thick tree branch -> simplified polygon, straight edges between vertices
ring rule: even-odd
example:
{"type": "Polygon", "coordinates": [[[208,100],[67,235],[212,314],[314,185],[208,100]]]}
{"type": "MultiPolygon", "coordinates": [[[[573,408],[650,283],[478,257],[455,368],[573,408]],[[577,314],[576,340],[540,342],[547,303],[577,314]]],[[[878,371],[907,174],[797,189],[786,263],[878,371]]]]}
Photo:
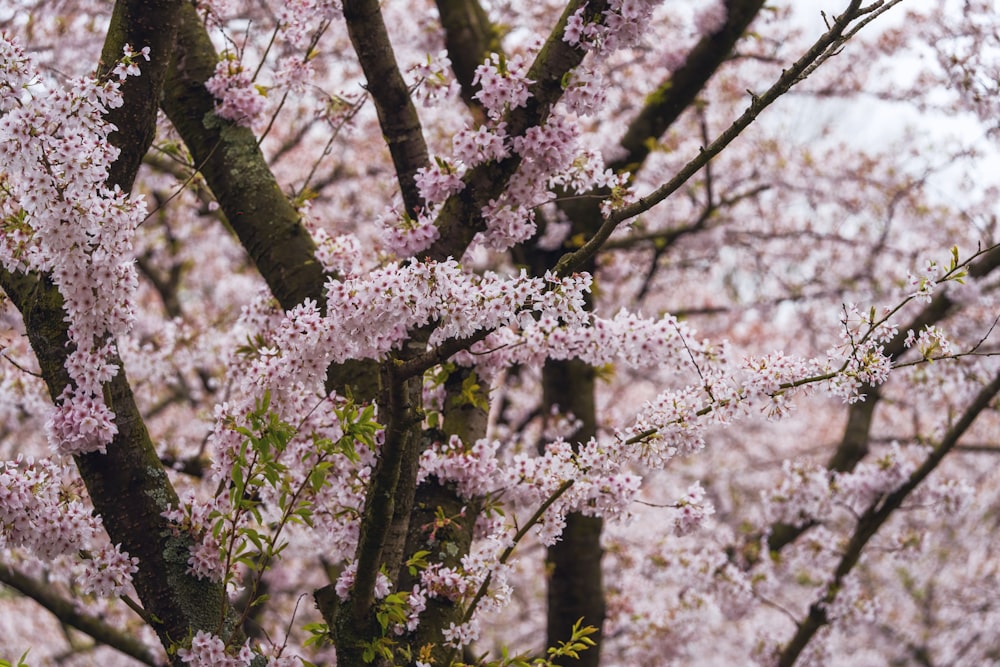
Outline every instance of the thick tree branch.
{"type": "Polygon", "coordinates": [[[389,573],[395,572],[402,563],[388,563],[387,552],[393,549],[395,561],[400,558],[406,529],[400,534],[394,528],[393,518],[398,504],[403,503],[402,511],[408,513],[412,505],[415,488],[421,418],[415,409],[420,403],[422,377],[403,381],[393,376],[391,362],[383,366],[383,385],[386,389],[378,404],[387,416],[383,443],[366,492],[356,556],[357,570],[348,600],[341,604],[333,604],[321,590],[315,595],[321,611],[331,628],[337,649],[338,663],[351,667],[365,665],[362,655],[366,644],[380,636],[374,613],[376,580],[384,566],[389,573]]]}
{"type": "MultiPolygon", "coordinates": [[[[223,592],[220,586],[199,580],[187,574],[190,536],[174,536],[162,513],[180,503],[163,469],[137,407],[124,371],[120,371],[105,387],[105,400],[114,412],[117,433],[104,454],[94,453],[75,457],[76,464],[111,541],[139,560],[139,570],[132,582],[146,611],[165,648],[187,637],[192,628],[218,630],[223,592]]],[[[62,296],[50,282],[36,275],[12,274],[3,270],[0,274],[0,285],[22,314],[26,330],[51,396],[57,398],[71,381],[64,365],[70,349],[62,296]]]]}
{"type": "Polygon", "coordinates": [[[145,664],[155,667],[163,664],[147,647],[131,635],[110,626],[100,619],[80,612],[74,603],[59,596],[50,585],[31,578],[4,564],[0,564],[0,582],[16,590],[35,601],[59,620],[59,622],[76,629],[88,635],[97,642],[108,646],[145,664]]]}
{"type": "MultiPolygon", "coordinates": [[[[220,630],[222,587],[200,581],[186,574],[190,536],[174,536],[162,513],[179,502],[164,471],[139,412],[120,360],[114,359],[121,370],[104,388],[104,399],[115,414],[116,433],[105,454],[95,453],[74,457],[94,505],[112,542],[140,561],[133,583],[149,619],[165,648],[184,640],[193,629],[220,630]]],[[[62,296],[47,277],[34,274],[14,274],[0,270],[0,284],[22,315],[25,328],[51,396],[56,399],[71,382],[64,365],[71,350],[62,296]]],[[[117,3],[103,53],[120,54],[127,39],[138,51],[139,45],[151,45],[151,61],[143,64],[142,77],[149,77],[152,86],[163,80],[170,54],[167,46],[172,40],[180,3],[154,3],[151,9],[144,0],[127,0],[117,3]]],[[[122,153],[107,184],[129,189],[153,135],[149,130],[155,122],[157,89],[145,85],[124,87],[124,103],[109,119],[120,124],[122,153]]]]}
{"type": "MultiPolygon", "coordinates": [[[[525,106],[513,110],[504,118],[510,138],[521,136],[531,127],[543,125],[563,92],[563,77],[581,63],[587,52],[581,45],[571,46],[563,38],[567,20],[585,3],[590,13],[598,17],[607,6],[606,1],[587,3],[582,0],[571,0],[529,70],[527,77],[535,82],[529,86],[530,95],[525,106]]],[[[424,255],[438,262],[451,257],[461,257],[476,233],[485,228],[482,211],[491,199],[498,198],[519,166],[521,157],[514,155],[500,162],[487,162],[471,170],[464,179],[465,185],[462,191],[450,197],[443,206],[436,222],[441,237],[424,255]]]]}
{"type": "MultiPolygon", "coordinates": [[[[401,555],[406,559],[419,551],[428,552],[426,559],[430,564],[439,563],[445,567],[460,568],[462,559],[469,552],[481,503],[459,496],[454,484],[444,483],[432,476],[417,487],[413,502],[404,517],[398,506],[394,521],[406,526],[406,541],[401,555]]],[[[459,367],[450,374],[445,383],[446,399],[442,416],[442,431],[425,431],[423,446],[431,445],[435,440],[447,442],[452,434],[456,436],[468,447],[486,435],[488,413],[481,406],[460,399],[465,381],[473,376],[473,370],[459,367]]],[[[466,608],[459,602],[441,596],[428,599],[417,629],[400,638],[418,652],[422,646],[433,645],[430,664],[447,665],[452,650],[440,642],[441,629],[462,623],[466,608]]],[[[420,573],[411,576],[403,560],[398,573],[398,590],[412,590],[413,586],[420,583],[420,573]]],[[[480,387],[479,391],[485,400],[489,388],[480,387]]]]}
{"type": "Polygon", "coordinates": [[[109,110],[104,118],[118,128],[110,136],[110,142],[123,151],[111,167],[108,181],[119,186],[125,192],[131,191],[139,166],[155,135],[157,106],[176,37],[179,20],[178,11],[181,4],[180,0],[116,1],[102,53],[99,74],[105,77],[122,56],[124,45],[130,45],[137,54],[145,47],[150,48],[150,62],[140,60],[140,76],[130,77],[122,84],[121,91],[126,101],[121,107],[109,110]]]}
{"type": "Polygon", "coordinates": [[[414,180],[417,170],[428,165],[428,154],[417,113],[406,84],[399,70],[377,0],[344,0],[343,11],[349,35],[367,80],[367,88],[374,101],[383,135],[391,154],[407,213],[414,219],[422,205],[422,201],[414,180]]]}
{"type": "Polygon", "coordinates": [[[174,56],[167,74],[161,107],[181,136],[234,231],[283,309],[288,310],[309,298],[323,304],[324,271],[315,258],[315,244],[302,223],[299,215],[281,190],[258,147],[257,140],[252,131],[221,118],[214,113],[214,99],[203,85],[213,74],[218,57],[193,5],[185,3],[180,11],[181,19],[174,56]]]}
{"type": "MultiPolygon", "coordinates": [[[[229,223],[282,308],[287,311],[307,299],[313,299],[325,310],[325,273],[315,257],[316,246],[296,211],[278,185],[251,131],[218,117],[214,112],[214,100],[203,85],[213,74],[218,56],[193,6],[185,4],[182,10],[177,46],[166,81],[161,107],[181,136],[229,223]]],[[[364,400],[374,395],[374,365],[367,362],[350,362],[330,367],[327,389],[342,391],[347,384],[353,387],[355,397],[364,400]]]]}
{"type": "MultiPolygon", "coordinates": [[[[569,640],[574,624],[583,618],[583,623],[601,630],[606,616],[606,603],[601,562],[604,551],[600,541],[604,523],[601,518],[574,512],[566,515],[566,524],[559,541],[547,548],[546,559],[548,577],[546,646],[559,646],[561,642],[569,640]]],[[[547,360],[542,373],[544,414],[550,414],[555,407],[562,414],[571,414],[581,422],[580,428],[571,436],[575,449],[597,436],[596,370],[584,361],[572,360],[547,360]]],[[[559,664],[599,667],[602,636],[600,632],[592,636],[597,645],[580,654],[577,661],[560,660],[559,664]]]]}

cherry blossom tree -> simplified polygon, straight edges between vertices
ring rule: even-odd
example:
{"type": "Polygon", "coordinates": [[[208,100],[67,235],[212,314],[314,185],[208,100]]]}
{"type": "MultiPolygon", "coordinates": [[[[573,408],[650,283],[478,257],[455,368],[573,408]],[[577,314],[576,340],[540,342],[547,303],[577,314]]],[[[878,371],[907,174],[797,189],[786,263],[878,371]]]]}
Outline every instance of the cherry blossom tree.
{"type": "Polygon", "coordinates": [[[1000,567],[995,554],[1000,375],[994,329],[999,318],[995,163],[998,19],[988,3],[831,0],[823,6],[743,0],[661,3],[644,0],[233,2],[26,0],[0,8],[0,396],[0,658],[36,665],[642,666],[647,665],[983,665],[996,661],[1000,567]]]}

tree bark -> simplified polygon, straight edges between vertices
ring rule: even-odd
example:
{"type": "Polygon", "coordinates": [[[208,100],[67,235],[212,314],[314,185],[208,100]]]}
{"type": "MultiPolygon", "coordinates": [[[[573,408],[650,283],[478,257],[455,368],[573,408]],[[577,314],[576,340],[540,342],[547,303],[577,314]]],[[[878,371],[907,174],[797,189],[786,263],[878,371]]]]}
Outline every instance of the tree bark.
{"type": "MultiPolygon", "coordinates": [[[[76,456],[75,461],[111,541],[140,561],[133,579],[146,618],[167,649],[199,629],[223,633],[232,630],[222,626],[222,587],[187,575],[188,548],[193,542],[190,535],[175,536],[161,513],[178,505],[178,498],[160,462],[137,407],[120,360],[115,360],[121,370],[105,387],[104,399],[114,412],[118,432],[104,454],[94,453],[76,456]]],[[[101,70],[106,74],[121,55],[126,42],[138,53],[144,46],[150,46],[150,62],[141,61],[141,77],[131,78],[122,86],[124,103],[105,117],[120,128],[110,138],[122,151],[109,176],[108,184],[130,191],[142,159],[154,136],[157,100],[171,53],[181,4],[175,0],[123,0],[116,3],[103,52],[101,70]]],[[[0,284],[19,311],[51,396],[56,399],[71,382],[64,364],[71,349],[62,296],[46,276],[35,274],[13,274],[5,270],[0,273],[0,284]]]]}
{"type": "Polygon", "coordinates": [[[193,4],[184,4],[180,11],[180,24],[175,52],[168,71],[161,106],[189,149],[197,168],[204,177],[232,228],[283,309],[288,310],[310,298],[323,306],[325,273],[315,256],[315,243],[303,225],[300,216],[280,188],[268,166],[251,130],[221,118],[214,113],[214,98],[203,85],[213,74],[218,57],[193,4]]]}

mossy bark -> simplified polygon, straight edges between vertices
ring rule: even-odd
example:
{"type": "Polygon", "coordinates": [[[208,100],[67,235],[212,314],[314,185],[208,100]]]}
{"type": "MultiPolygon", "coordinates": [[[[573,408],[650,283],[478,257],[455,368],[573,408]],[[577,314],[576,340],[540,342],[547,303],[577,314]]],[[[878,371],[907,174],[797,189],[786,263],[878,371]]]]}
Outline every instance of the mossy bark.
{"type": "Polygon", "coordinates": [[[316,245],[302,223],[301,217],[281,190],[257,144],[257,139],[251,130],[221,118],[214,113],[214,99],[203,85],[214,73],[218,57],[193,5],[185,3],[180,11],[180,24],[175,51],[167,74],[161,106],[189,149],[196,166],[207,182],[229,223],[283,309],[288,310],[308,299],[323,304],[324,271],[315,258],[316,245]]]}
{"type": "MultiPolygon", "coordinates": [[[[111,541],[139,560],[133,583],[144,611],[145,618],[157,633],[164,648],[170,648],[198,630],[224,631],[222,610],[223,592],[221,586],[187,575],[189,550],[194,540],[188,535],[175,535],[161,513],[179,504],[177,496],[159,460],[122,369],[105,388],[105,401],[114,412],[117,432],[106,452],[75,456],[78,469],[111,541]]],[[[62,296],[44,276],[17,274],[1,271],[0,285],[22,314],[26,330],[51,396],[57,398],[71,382],[64,365],[70,350],[62,296]]]]}
{"type": "MultiPolygon", "coordinates": [[[[199,629],[223,633],[222,587],[187,575],[190,535],[175,536],[161,513],[178,505],[178,498],[158,458],[137,406],[120,359],[114,359],[121,370],[104,388],[104,399],[115,414],[116,433],[105,454],[93,453],[74,457],[95,508],[111,540],[139,561],[133,580],[146,619],[155,630],[165,648],[170,649],[199,629]]],[[[158,98],[176,34],[181,3],[175,0],[165,1],[124,0],[116,3],[102,55],[101,72],[107,74],[127,43],[137,52],[149,45],[151,61],[140,58],[141,76],[130,78],[122,87],[124,104],[108,113],[105,119],[119,127],[110,140],[122,150],[118,159],[112,166],[107,185],[130,191],[139,166],[154,136],[158,98]]],[[[20,312],[49,393],[55,401],[72,382],[64,366],[71,350],[63,298],[46,275],[12,273],[0,270],[0,285],[20,312]]]]}

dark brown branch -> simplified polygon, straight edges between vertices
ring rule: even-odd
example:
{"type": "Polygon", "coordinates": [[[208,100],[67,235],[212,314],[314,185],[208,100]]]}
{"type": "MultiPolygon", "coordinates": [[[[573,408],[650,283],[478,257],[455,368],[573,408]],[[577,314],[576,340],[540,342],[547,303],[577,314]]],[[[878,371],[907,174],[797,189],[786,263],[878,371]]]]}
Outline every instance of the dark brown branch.
{"type": "Polygon", "coordinates": [[[155,135],[157,104],[166,74],[166,66],[171,56],[179,22],[178,16],[179,0],[128,0],[115,3],[107,36],[102,51],[99,73],[106,76],[122,56],[124,46],[128,43],[137,54],[146,46],[150,48],[150,61],[146,62],[142,57],[136,56],[140,69],[140,76],[128,78],[120,87],[126,103],[116,109],[110,109],[104,118],[118,128],[109,137],[111,143],[123,150],[111,168],[108,182],[119,186],[125,192],[131,191],[139,166],[155,135]]]}
{"type": "MultiPolygon", "coordinates": [[[[460,495],[454,484],[443,483],[433,475],[417,487],[414,500],[406,517],[397,517],[397,521],[406,523],[408,528],[403,554],[409,556],[420,551],[429,552],[425,558],[431,564],[438,563],[445,567],[460,568],[463,557],[469,553],[482,499],[470,500],[460,495]]],[[[442,413],[442,431],[425,431],[424,445],[438,439],[445,442],[454,434],[467,446],[486,436],[488,413],[481,404],[455,399],[461,396],[463,383],[475,373],[469,368],[457,368],[449,375],[444,386],[447,397],[442,413]]],[[[459,602],[440,596],[428,599],[418,627],[401,639],[415,649],[429,645],[433,646],[430,664],[448,665],[452,650],[440,642],[440,630],[464,622],[465,607],[459,602]]],[[[404,562],[398,573],[398,590],[412,590],[413,586],[420,583],[420,573],[410,574],[404,562]]],[[[488,388],[480,387],[483,396],[488,395],[488,388]]]]}
{"type": "Polygon", "coordinates": [[[86,634],[96,641],[133,658],[144,664],[156,667],[163,664],[149,649],[132,635],[108,625],[99,618],[80,612],[74,603],[59,596],[49,584],[31,578],[4,564],[0,564],[0,582],[16,590],[35,601],[62,623],[86,634]]]}
{"type": "Polygon", "coordinates": [[[484,329],[476,332],[468,338],[453,338],[445,340],[436,347],[425,352],[411,357],[404,361],[400,361],[397,370],[398,375],[403,378],[415,377],[421,375],[426,371],[435,366],[446,361],[455,354],[468,349],[476,343],[486,338],[491,332],[484,329]]]}
{"type": "MultiPolygon", "coordinates": [[[[180,502],[160,462],[134,399],[124,371],[120,371],[104,389],[104,399],[114,412],[117,431],[105,454],[95,453],[76,456],[75,461],[94,505],[112,542],[140,561],[133,583],[153,628],[166,648],[188,636],[192,628],[218,631],[223,592],[221,586],[196,579],[187,572],[191,536],[174,536],[163,513],[180,502]]],[[[47,279],[35,275],[13,274],[1,271],[0,285],[22,314],[26,330],[51,396],[58,397],[71,382],[64,363],[71,351],[62,296],[47,279]]]]}
{"type": "MultiPolygon", "coordinates": [[[[115,415],[116,433],[105,454],[93,453],[75,457],[76,464],[110,539],[140,561],[133,582],[148,620],[167,648],[189,636],[193,628],[219,631],[222,586],[200,581],[186,574],[191,536],[174,536],[162,513],[178,504],[177,496],[164,471],[139,412],[120,360],[113,360],[122,370],[104,387],[104,399],[115,415]]],[[[159,99],[159,83],[164,80],[181,3],[125,0],[116,4],[105,46],[105,69],[128,41],[137,51],[144,45],[151,45],[151,62],[142,62],[142,85],[123,87],[124,104],[107,117],[123,130],[113,138],[123,149],[107,183],[130,191],[139,165],[151,142],[156,113],[155,100],[159,99]]],[[[64,364],[71,350],[62,295],[45,275],[0,273],[0,284],[20,313],[51,397],[58,398],[71,381],[64,364]]]]}
{"type": "Polygon", "coordinates": [[[390,151],[407,213],[414,219],[423,204],[414,180],[417,170],[427,166],[429,159],[418,116],[406,84],[399,70],[377,0],[343,0],[343,12],[349,35],[367,80],[367,88],[375,104],[382,133],[390,151]]]}
{"type": "Polygon", "coordinates": [[[399,552],[406,533],[394,535],[393,518],[397,503],[412,503],[415,488],[416,462],[419,452],[419,442],[414,442],[414,433],[419,438],[420,417],[414,408],[420,401],[422,377],[403,381],[393,375],[391,362],[383,367],[383,385],[386,389],[378,404],[387,416],[384,439],[366,494],[356,555],[357,571],[348,599],[342,604],[333,604],[321,590],[316,595],[320,610],[330,626],[337,649],[338,663],[351,666],[365,664],[361,657],[365,644],[380,636],[374,615],[375,596],[374,591],[378,575],[384,565],[388,572],[396,571],[401,563],[387,563],[386,553],[396,538],[400,540],[399,552]],[[401,481],[408,485],[401,489],[401,481]]]}
{"type": "MultiPolygon", "coordinates": [[[[602,518],[573,512],[568,514],[560,540],[548,548],[546,553],[547,593],[546,646],[558,646],[560,642],[569,640],[574,623],[583,618],[583,625],[589,625],[601,630],[606,616],[606,602],[602,572],[603,549],[601,545],[602,518]]],[[[547,415],[557,408],[561,414],[571,414],[580,421],[580,427],[572,436],[573,450],[578,451],[580,444],[588,442],[597,435],[596,369],[579,359],[550,360],[544,365],[542,374],[543,392],[542,408],[547,415]]],[[[578,661],[561,660],[558,664],[598,667],[603,633],[592,636],[597,645],[579,655],[578,661]]]]}
{"type": "MultiPolygon", "coordinates": [[[[563,92],[563,77],[581,63],[586,53],[582,46],[571,46],[563,40],[567,20],[582,4],[587,4],[588,12],[598,17],[607,5],[605,1],[586,3],[582,0],[571,0],[534,61],[526,77],[535,82],[529,86],[530,96],[525,106],[512,110],[505,118],[508,134],[511,138],[523,135],[531,127],[543,125],[563,92]]],[[[520,157],[515,155],[500,162],[489,162],[472,169],[464,179],[465,187],[446,201],[436,221],[440,234],[439,240],[425,253],[427,257],[439,261],[452,257],[461,257],[475,234],[485,228],[482,211],[489,201],[499,197],[520,164],[520,157]]]]}

